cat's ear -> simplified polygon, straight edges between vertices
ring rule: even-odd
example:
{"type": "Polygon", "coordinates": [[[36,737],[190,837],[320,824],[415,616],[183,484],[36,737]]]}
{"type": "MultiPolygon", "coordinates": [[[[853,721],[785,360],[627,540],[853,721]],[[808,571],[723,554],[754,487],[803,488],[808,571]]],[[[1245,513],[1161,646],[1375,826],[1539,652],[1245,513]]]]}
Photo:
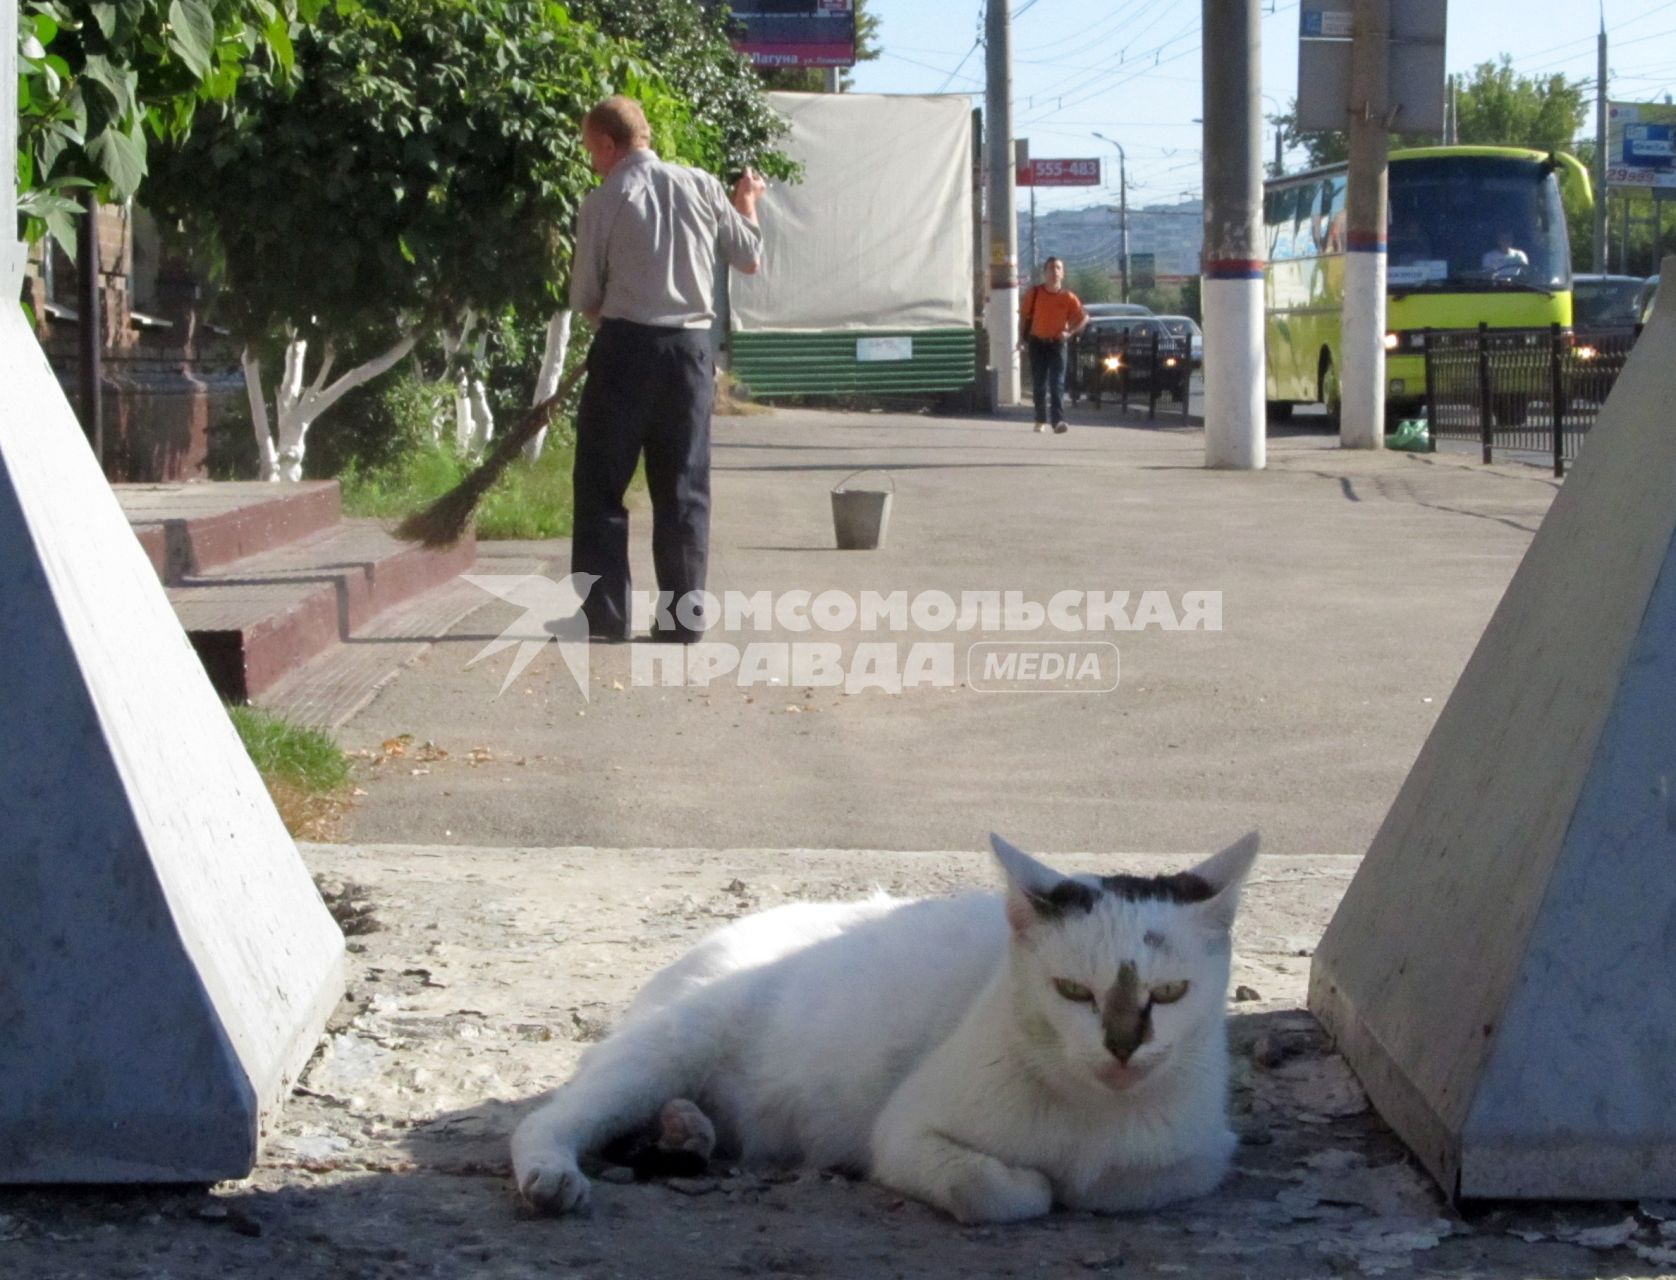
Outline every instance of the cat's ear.
{"type": "Polygon", "coordinates": [[[1030,856],[995,833],[990,833],[991,846],[1007,877],[1006,913],[1008,921],[1015,935],[1021,935],[1043,918],[1036,902],[1047,899],[1066,878],[1030,856]]]}
{"type": "Polygon", "coordinates": [[[1224,932],[1231,929],[1239,901],[1240,890],[1254,863],[1260,847],[1260,834],[1254,830],[1192,869],[1191,874],[1202,880],[1211,887],[1214,895],[1197,906],[1201,918],[1213,927],[1224,932]]]}

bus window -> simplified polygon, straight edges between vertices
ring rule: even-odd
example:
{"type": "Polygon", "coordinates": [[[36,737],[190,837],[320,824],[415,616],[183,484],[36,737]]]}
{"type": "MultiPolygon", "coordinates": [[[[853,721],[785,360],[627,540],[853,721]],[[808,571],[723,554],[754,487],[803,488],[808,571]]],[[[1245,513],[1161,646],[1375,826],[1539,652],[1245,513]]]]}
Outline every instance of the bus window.
{"type": "Polygon", "coordinates": [[[1525,287],[1565,289],[1570,281],[1569,251],[1557,182],[1538,160],[1498,156],[1396,159],[1390,169],[1391,208],[1404,211],[1403,236],[1428,247],[1423,267],[1403,282],[1406,287],[1444,289],[1453,292],[1525,287]]]}
{"type": "Polygon", "coordinates": [[[1340,174],[1324,180],[1323,209],[1327,219],[1325,239],[1325,251],[1329,253],[1344,253],[1346,246],[1347,210],[1346,205],[1346,178],[1340,174]]]}
{"type": "Polygon", "coordinates": [[[1286,261],[1296,256],[1296,250],[1294,233],[1295,213],[1299,189],[1293,185],[1274,190],[1270,197],[1273,201],[1271,229],[1273,244],[1270,257],[1274,261],[1286,261]]]}

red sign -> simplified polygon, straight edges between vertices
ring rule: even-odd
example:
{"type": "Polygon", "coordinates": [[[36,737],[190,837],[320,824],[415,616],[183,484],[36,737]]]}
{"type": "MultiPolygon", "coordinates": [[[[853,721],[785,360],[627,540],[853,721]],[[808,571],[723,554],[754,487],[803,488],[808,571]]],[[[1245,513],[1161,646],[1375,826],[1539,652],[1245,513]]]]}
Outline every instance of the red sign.
{"type": "Polygon", "coordinates": [[[1098,186],[1101,181],[1100,159],[1031,159],[1018,166],[1016,181],[1017,186],[1098,186]]]}

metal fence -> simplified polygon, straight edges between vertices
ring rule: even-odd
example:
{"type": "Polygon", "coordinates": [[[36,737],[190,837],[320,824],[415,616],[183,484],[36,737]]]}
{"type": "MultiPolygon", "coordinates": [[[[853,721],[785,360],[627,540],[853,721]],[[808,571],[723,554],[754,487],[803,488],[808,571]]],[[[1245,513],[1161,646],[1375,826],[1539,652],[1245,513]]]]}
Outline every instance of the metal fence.
{"type": "Polygon", "coordinates": [[[1551,455],[1556,476],[1574,459],[1638,337],[1638,330],[1601,335],[1574,344],[1557,324],[1545,329],[1428,330],[1425,335],[1427,415],[1432,438],[1474,441],[1481,445],[1483,462],[1490,463],[1495,450],[1551,455]]]}
{"type": "Polygon", "coordinates": [[[1073,339],[1069,353],[1068,392],[1075,402],[1086,398],[1098,409],[1106,399],[1116,400],[1121,412],[1127,412],[1132,400],[1146,403],[1149,420],[1157,418],[1160,397],[1173,397],[1183,418],[1189,415],[1192,372],[1190,341],[1161,340],[1155,328],[1141,335],[1127,328],[1112,332],[1090,328],[1073,339]]]}

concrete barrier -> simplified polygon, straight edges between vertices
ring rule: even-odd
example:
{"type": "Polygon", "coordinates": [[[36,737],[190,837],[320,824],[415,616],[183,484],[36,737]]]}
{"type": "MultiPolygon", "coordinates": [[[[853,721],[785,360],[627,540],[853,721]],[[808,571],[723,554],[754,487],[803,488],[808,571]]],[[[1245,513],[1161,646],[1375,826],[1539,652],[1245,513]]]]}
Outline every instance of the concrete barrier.
{"type": "MultiPolygon", "coordinates": [[[[0,843],[0,1183],[206,1181],[243,1176],[255,1162],[264,1117],[283,1101],[342,990],[343,942],[169,605],[18,307],[0,308],[0,843]]],[[[0,280],[16,293],[18,256],[0,239],[0,280]]],[[[13,32],[14,0],[0,0],[0,33],[13,32]]],[[[0,192],[0,230],[11,227],[10,190],[0,192]]],[[[15,87],[8,57],[0,60],[0,84],[15,87]]],[[[9,91],[0,100],[0,123],[13,121],[9,91]]]]}
{"type": "Polygon", "coordinates": [[[1309,1006],[1335,1037],[1377,1108],[1448,1192],[1463,1198],[1628,1198],[1676,1195],[1676,780],[1676,429],[1676,311],[1673,307],[1647,328],[1315,953],[1309,1006]]]}

